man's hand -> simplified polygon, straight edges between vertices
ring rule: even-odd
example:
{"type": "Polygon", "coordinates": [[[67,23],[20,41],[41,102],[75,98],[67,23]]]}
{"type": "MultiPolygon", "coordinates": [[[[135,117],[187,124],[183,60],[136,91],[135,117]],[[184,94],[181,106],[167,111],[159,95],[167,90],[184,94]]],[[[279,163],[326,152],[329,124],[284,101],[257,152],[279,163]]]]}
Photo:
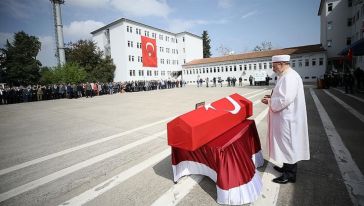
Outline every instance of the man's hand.
{"type": "Polygon", "coordinates": [[[265,97],[260,101],[264,104],[268,104],[268,103],[270,99],[270,95],[265,95],[265,97]]]}

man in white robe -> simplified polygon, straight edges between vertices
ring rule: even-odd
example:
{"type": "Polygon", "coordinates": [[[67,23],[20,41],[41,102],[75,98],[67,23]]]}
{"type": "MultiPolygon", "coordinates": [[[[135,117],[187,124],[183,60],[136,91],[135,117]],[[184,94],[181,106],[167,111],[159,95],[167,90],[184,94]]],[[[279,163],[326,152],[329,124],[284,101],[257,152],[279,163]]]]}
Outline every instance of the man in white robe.
{"type": "Polygon", "coordinates": [[[268,127],[268,137],[269,157],[276,161],[283,163],[283,167],[274,166],[275,169],[283,174],[280,177],[273,179],[273,182],[284,184],[289,182],[294,183],[296,180],[297,166],[297,162],[301,160],[310,160],[306,105],[303,84],[300,75],[289,66],[290,56],[288,55],[277,55],[272,57],[273,71],[278,75],[278,79],[276,85],[273,90],[271,95],[266,95],[261,101],[269,106],[268,127]]]}

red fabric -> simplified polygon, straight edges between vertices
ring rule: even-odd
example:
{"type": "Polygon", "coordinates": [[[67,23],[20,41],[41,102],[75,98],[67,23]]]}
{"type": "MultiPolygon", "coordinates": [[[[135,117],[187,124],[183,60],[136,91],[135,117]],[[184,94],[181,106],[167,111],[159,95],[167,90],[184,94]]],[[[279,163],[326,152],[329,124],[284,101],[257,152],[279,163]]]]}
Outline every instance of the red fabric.
{"type": "Polygon", "coordinates": [[[351,60],[352,62],[353,52],[352,54],[352,49],[350,48],[347,55],[350,62],[351,60]]]}
{"type": "Polygon", "coordinates": [[[156,40],[143,36],[141,36],[142,48],[143,67],[157,67],[157,53],[156,40]]]}
{"type": "Polygon", "coordinates": [[[243,185],[250,181],[253,177],[255,173],[255,166],[252,160],[252,156],[261,150],[261,147],[257,131],[256,126],[253,120],[245,120],[233,128],[226,132],[207,144],[194,151],[189,151],[173,147],[172,148],[172,164],[176,165],[183,161],[192,161],[204,164],[217,172],[217,185],[222,189],[226,190],[243,185]]]}
{"type": "Polygon", "coordinates": [[[182,115],[167,123],[168,143],[171,146],[191,151],[195,150],[205,144],[214,139],[252,115],[252,102],[238,94],[234,94],[229,96],[236,104],[240,106],[240,110],[237,112],[235,107],[232,102],[225,98],[219,100],[212,103],[210,108],[207,103],[207,105],[182,115]],[[238,113],[233,114],[233,110],[238,113]]]}

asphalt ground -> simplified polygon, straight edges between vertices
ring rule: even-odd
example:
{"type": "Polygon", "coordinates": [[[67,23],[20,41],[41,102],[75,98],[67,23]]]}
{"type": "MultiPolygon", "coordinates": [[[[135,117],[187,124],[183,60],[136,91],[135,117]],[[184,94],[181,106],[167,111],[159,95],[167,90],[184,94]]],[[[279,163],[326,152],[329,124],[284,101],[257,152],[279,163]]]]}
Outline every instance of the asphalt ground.
{"type": "Polygon", "coordinates": [[[318,90],[314,86],[306,85],[305,90],[309,130],[311,160],[299,162],[296,184],[277,185],[271,182],[271,175],[279,175],[272,172],[266,147],[266,133],[267,129],[266,108],[259,100],[266,94],[270,94],[272,86],[262,87],[254,86],[197,88],[193,86],[164,90],[109,95],[90,98],[54,100],[0,106],[0,205],[71,205],[81,203],[88,205],[172,205],[216,205],[216,185],[210,178],[193,175],[181,179],[177,185],[173,182],[169,148],[166,135],[166,123],[175,117],[194,109],[195,104],[203,101],[211,102],[234,93],[239,93],[254,102],[254,115],[250,118],[256,120],[266,165],[258,169],[263,178],[263,194],[253,205],[363,205],[363,180],[364,158],[362,154],[364,143],[364,94],[346,95],[340,89],[318,90]],[[332,137],[340,137],[343,147],[337,149],[332,137]],[[318,109],[317,99],[323,107],[329,119],[322,116],[322,109],[318,109]],[[346,106],[334,99],[340,99],[346,106]],[[334,127],[329,127],[330,121],[334,127]]]}

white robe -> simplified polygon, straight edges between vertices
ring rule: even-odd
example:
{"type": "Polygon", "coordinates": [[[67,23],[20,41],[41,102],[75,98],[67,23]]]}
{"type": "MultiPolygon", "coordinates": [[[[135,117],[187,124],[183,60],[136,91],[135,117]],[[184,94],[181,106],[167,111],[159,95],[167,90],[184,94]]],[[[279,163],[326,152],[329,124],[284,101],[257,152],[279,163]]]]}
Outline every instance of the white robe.
{"type": "Polygon", "coordinates": [[[302,80],[298,73],[289,67],[286,73],[279,77],[269,102],[268,131],[268,137],[269,156],[274,160],[281,163],[286,163],[293,164],[301,160],[306,160],[310,159],[307,117],[304,92],[302,80]]]}

